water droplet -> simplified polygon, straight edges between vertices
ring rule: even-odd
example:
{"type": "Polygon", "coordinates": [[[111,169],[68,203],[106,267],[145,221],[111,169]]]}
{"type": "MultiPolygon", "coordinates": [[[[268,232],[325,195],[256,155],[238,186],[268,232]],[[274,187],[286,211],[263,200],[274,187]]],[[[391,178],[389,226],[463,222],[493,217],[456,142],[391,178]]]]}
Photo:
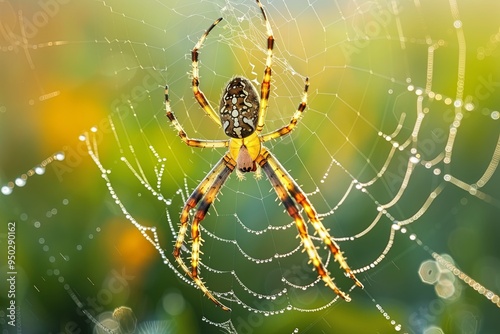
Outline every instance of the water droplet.
{"type": "Polygon", "coordinates": [[[16,178],[14,182],[16,186],[21,187],[25,186],[26,184],[26,179],[27,179],[26,175],[23,175],[23,176],[16,178]]]}
{"type": "Polygon", "coordinates": [[[45,172],[45,167],[40,166],[36,166],[34,169],[35,173],[38,175],[43,175],[45,172]]]}
{"type": "Polygon", "coordinates": [[[62,152],[58,152],[54,155],[54,159],[59,161],[63,161],[65,158],[65,153],[61,151],[62,152]]]}
{"type": "Polygon", "coordinates": [[[475,105],[473,103],[469,102],[467,102],[464,107],[466,107],[464,108],[468,111],[473,111],[475,107],[475,105]]]}
{"type": "Polygon", "coordinates": [[[10,195],[12,193],[13,189],[12,187],[7,186],[3,186],[1,189],[2,194],[5,195],[10,195]]]}
{"type": "Polygon", "coordinates": [[[422,281],[423,282],[429,284],[435,284],[438,280],[441,272],[437,265],[436,261],[428,260],[422,263],[419,268],[418,272],[419,276],[422,281]]]}
{"type": "Polygon", "coordinates": [[[410,162],[414,164],[416,164],[420,162],[420,160],[419,155],[414,156],[410,157],[410,162]]]}

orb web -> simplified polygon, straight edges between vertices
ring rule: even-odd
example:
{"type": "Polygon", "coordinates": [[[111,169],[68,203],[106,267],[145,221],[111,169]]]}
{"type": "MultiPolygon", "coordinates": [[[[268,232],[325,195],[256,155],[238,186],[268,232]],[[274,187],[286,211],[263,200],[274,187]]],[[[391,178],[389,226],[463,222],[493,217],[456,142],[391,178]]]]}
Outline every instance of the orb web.
{"type": "MultiPolygon", "coordinates": [[[[234,311],[225,313],[213,307],[174,263],[171,252],[177,234],[179,213],[188,196],[225,151],[185,147],[164,115],[163,86],[169,84],[173,111],[190,136],[206,139],[225,138],[192,97],[190,82],[190,50],[207,27],[218,17],[224,17],[200,51],[201,88],[213,105],[217,105],[224,84],[235,75],[244,75],[258,87],[262,79],[266,50],[266,33],[257,5],[248,1],[212,1],[172,3],[147,1],[140,7],[113,1],[47,6],[19,7],[4,1],[1,53],[23,70],[21,75],[7,75],[19,98],[3,97],[0,108],[2,138],[16,138],[6,124],[41,129],[39,141],[50,143],[50,149],[16,167],[7,166],[13,159],[3,159],[1,180],[4,212],[11,212],[23,235],[32,234],[32,243],[23,243],[29,258],[44,260],[39,271],[27,270],[31,288],[26,288],[35,315],[46,293],[63,293],[72,307],[67,318],[84,328],[109,319],[114,308],[125,305],[137,313],[139,302],[133,292],[148,288],[144,302],[158,322],[144,327],[163,327],[161,320],[174,320],[189,307],[194,307],[199,328],[229,332],[362,330],[362,325],[341,319],[369,317],[382,331],[449,332],[470,326],[478,318],[483,329],[494,328],[499,297],[495,239],[500,198],[497,187],[500,150],[497,91],[500,80],[498,61],[498,25],[492,17],[497,5],[473,6],[462,0],[431,4],[406,1],[317,2],[304,4],[263,1],[275,35],[272,88],[266,122],[268,132],[287,124],[300,101],[304,77],[310,77],[309,105],[293,134],[266,144],[306,192],[325,225],[341,247],[365,289],[354,288],[313,233],[309,231],[336,284],[351,294],[352,303],[344,303],[319,280],[302,249],[293,220],[284,212],[266,178],[229,179],[202,225],[203,244],[200,273],[209,288],[234,311]],[[89,13],[88,22],[74,22],[75,27],[93,25],[94,29],[56,29],[57,25],[69,22],[76,12],[89,13]],[[14,116],[19,105],[33,113],[35,122],[17,121],[14,116]],[[127,284],[113,291],[112,277],[122,277],[127,284]],[[49,61],[55,55],[66,61],[59,69],[49,61]],[[85,263],[81,279],[71,272],[85,263]],[[32,207],[31,190],[43,208],[32,207]],[[72,78],[61,79],[68,68],[72,78]],[[449,306],[459,310],[455,315],[447,311],[449,306]],[[68,235],[64,244],[56,236],[68,235]],[[485,18],[478,27],[477,17],[485,18]]],[[[181,256],[189,259],[190,243],[186,243],[181,256]]],[[[47,329],[61,320],[48,318],[47,329]]]]}

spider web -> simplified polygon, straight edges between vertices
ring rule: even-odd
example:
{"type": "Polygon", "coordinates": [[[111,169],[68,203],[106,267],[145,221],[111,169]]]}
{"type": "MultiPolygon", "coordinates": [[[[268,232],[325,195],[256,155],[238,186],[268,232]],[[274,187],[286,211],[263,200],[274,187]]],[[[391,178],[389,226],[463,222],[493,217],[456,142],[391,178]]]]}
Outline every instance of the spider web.
{"type": "MultiPolygon", "coordinates": [[[[16,268],[1,270],[16,275],[17,328],[27,332],[117,331],[119,319],[111,315],[114,308],[128,305],[139,319],[138,332],[369,332],[462,333],[489,332],[498,327],[500,272],[497,241],[500,202],[499,181],[500,138],[498,90],[500,86],[498,4],[491,2],[355,1],[263,2],[276,39],[273,63],[272,90],[265,130],[274,130],[288,123],[300,100],[306,75],[310,80],[309,106],[293,134],[265,144],[304,189],[328,229],[339,243],[365,289],[356,288],[331,259],[318,238],[314,240],[337,285],[352,296],[352,303],[344,303],[318,279],[302,250],[293,221],[284,211],[266,177],[256,181],[250,174],[242,181],[232,174],[202,224],[201,277],[221,301],[233,309],[229,314],[213,306],[177,267],[171,253],[183,202],[225,151],[189,148],[182,143],[164,115],[163,88],[168,82],[173,110],[189,136],[205,139],[225,138],[192,97],[190,85],[190,51],[205,29],[219,16],[224,20],[211,32],[200,52],[201,89],[216,107],[223,87],[233,75],[245,75],[258,87],[263,75],[267,39],[260,12],[254,1],[145,1],[137,4],[114,1],[67,2],[46,0],[35,3],[0,1],[2,69],[9,87],[0,94],[2,221],[16,223],[16,268]]],[[[2,308],[0,322],[8,330],[9,313],[2,308]]],[[[11,236],[2,229],[2,245],[11,236]]],[[[182,255],[189,262],[189,243],[182,255]]],[[[11,299],[2,293],[2,305],[11,299]]]]}

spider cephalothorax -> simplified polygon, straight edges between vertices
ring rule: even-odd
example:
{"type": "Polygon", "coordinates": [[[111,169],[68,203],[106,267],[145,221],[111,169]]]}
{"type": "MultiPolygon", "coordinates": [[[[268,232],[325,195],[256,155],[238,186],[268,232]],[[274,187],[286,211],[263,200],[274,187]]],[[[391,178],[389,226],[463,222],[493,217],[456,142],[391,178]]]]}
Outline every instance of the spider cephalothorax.
{"type": "Polygon", "coordinates": [[[267,34],[267,55],[264,76],[260,89],[260,99],[256,88],[247,78],[235,76],[227,85],[222,94],[218,116],[199,87],[198,50],[210,32],[223,18],[216,20],[206,31],[192,50],[192,87],[195,98],[211,119],[223,128],[224,132],[229,138],[225,140],[205,140],[189,138],[171,110],[167,86],[165,89],[165,100],[166,114],[178,132],[182,140],[189,146],[204,148],[229,148],[227,152],[200,183],[185,203],[180,218],[180,227],[173,253],[174,257],[185,273],[189,275],[200,289],[217,305],[226,310],[230,309],[219,301],[200,279],[198,271],[200,256],[201,239],[199,227],[214,199],[229,176],[235,169],[241,172],[255,172],[258,165],[263,170],[289,215],[294,219],[303,246],[311,262],[324,282],[341,297],[349,302],[350,298],[334,284],[332,278],[324,265],[308,232],[308,228],[299,208],[302,208],[317,235],[333,255],[334,259],[357,286],[362,287],[361,283],[350,269],[338,246],[320,220],[314,208],[303,191],[273,155],[261,143],[286,135],[293,130],[306,107],[309,82],[306,78],[302,99],[289,124],[266,134],[262,134],[270,91],[272,58],[274,39],[271,27],[260,0],[256,0],[265,22],[267,34]],[[181,250],[184,246],[184,240],[189,225],[190,211],[196,208],[191,225],[192,250],[190,270],[181,256],[181,250]]]}

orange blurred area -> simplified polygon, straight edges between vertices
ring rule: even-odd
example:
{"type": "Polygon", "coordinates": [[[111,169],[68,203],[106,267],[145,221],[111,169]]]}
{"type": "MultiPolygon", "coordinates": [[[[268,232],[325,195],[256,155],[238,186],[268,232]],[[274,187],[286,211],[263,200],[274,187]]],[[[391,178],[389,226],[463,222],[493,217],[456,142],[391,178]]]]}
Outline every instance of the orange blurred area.
{"type": "MultiPolygon", "coordinates": [[[[105,254],[114,254],[111,258],[115,265],[125,266],[131,271],[138,273],[145,272],[151,266],[153,261],[157,261],[157,253],[154,247],[138,230],[135,226],[125,219],[116,217],[109,220],[105,223],[106,228],[102,235],[103,237],[101,241],[102,245],[105,249],[105,254]]],[[[147,222],[141,221],[141,224],[147,226],[147,222]]],[[[152,238],[152,233],[149,234],[152,238]]]]}
{"type": "Polygon", "coordinates": [[[49,148],[58,147],[62,143],[75,142],[79,135],[102,122],[107,120],[107,114],[109,110],[104,101],[105,96],[102,91],[86,89],[80,89],[71,91],[44,102],[35,115],[37,123],[41,129],[42,142],[49,148]],[[84,90],[85,94],[81,94],[84,90]]]}

